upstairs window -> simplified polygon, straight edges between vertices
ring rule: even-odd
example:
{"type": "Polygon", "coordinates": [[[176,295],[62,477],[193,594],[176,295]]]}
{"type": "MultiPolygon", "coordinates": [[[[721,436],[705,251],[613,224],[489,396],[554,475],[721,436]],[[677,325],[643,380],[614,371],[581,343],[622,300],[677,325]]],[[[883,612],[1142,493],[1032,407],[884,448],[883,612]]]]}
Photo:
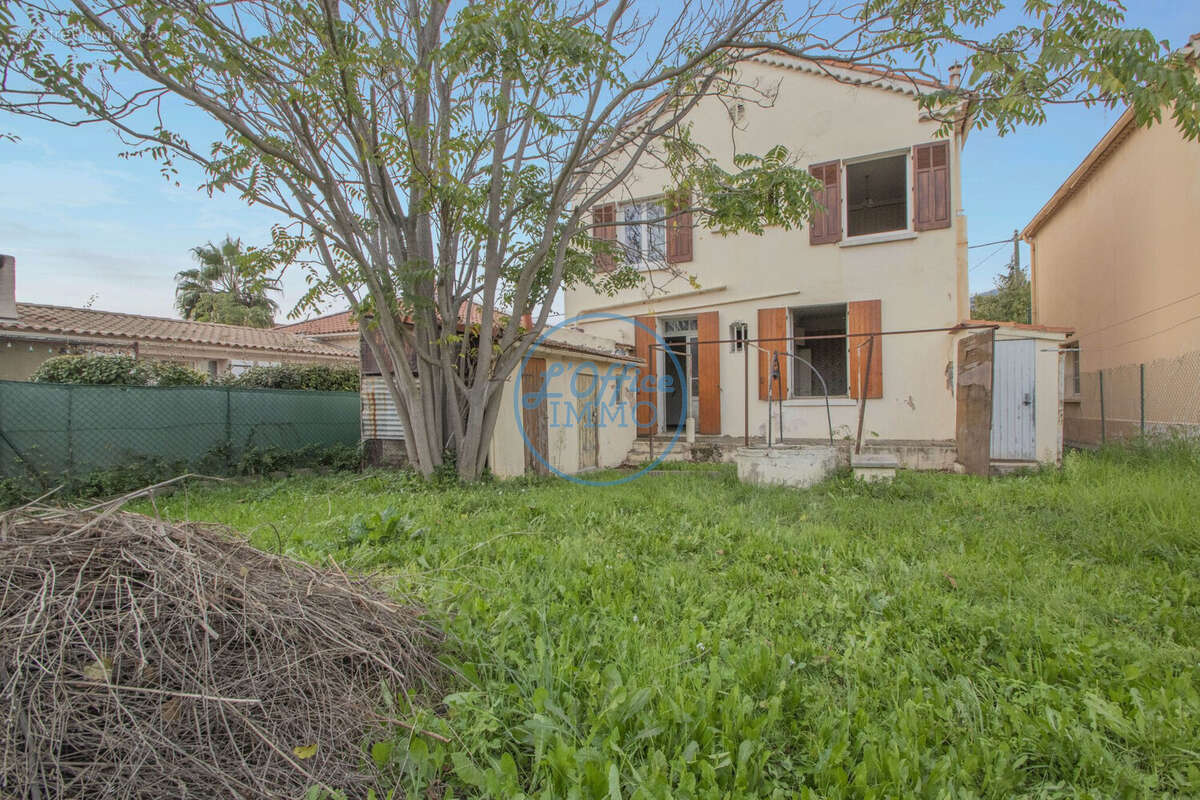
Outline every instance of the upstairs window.
{"type": "Polygon", "coordinates": [[[847,235],[851,237],[906,230],[909,223],[908,194],[908,167],[909,157],[906,153],[848,163],[845,167],[847,235]]]}
{"type": "Polygon", "coordinates": [[[649,200],[623,203],[619,206],[618,215],[620,226],[619,239],[625,254],[626,262],[636,265],[652,265],[666,261],[666,229],[665,208],[662,197],[649,200]]]}

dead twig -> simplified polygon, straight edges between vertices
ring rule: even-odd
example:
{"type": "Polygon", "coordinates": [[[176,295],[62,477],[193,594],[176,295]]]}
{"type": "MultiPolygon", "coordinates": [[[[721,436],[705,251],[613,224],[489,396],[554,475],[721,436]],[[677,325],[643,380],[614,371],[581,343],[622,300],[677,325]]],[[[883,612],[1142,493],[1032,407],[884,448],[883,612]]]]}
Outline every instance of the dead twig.
{"type": "Polygon", "coordinates": [[[375,713],[381,691],[432,697],[444,672],[435,654],[442,637],[415,606],[400,603],[337,565],[325,570],[254,549],[226,529],[192,523],[176,524],[119,510],[122,502],[195,475],[186,475],[84,510],[27,506],[0,515],[0,730],[0,796],[41,798],[82,797],[155,798],[181,796],[300,797],[312,786],[333,787],[352,797],[364,796],[374,779],[364,745],[396,725],[445,743],[445,737],[375,713]]]}

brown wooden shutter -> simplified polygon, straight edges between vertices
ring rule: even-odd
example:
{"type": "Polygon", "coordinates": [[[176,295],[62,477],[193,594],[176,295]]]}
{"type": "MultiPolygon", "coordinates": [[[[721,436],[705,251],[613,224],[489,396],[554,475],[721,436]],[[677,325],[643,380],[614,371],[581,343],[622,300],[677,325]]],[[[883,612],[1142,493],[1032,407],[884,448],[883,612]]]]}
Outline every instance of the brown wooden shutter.
{"type": "Polygon", "coordinates": [[[842,238],[841,211],[841,191],[840,187],[841,161],[836,161],[810,166],[810,173],[822,183],[822,187],[815,192],[813,198],[816,206],[810,225],[810,245],[823,244],[839,242],[842,238]]]}
{"type": "Polygon", "coordinates": [[[656,432],[658,418],[657,391],[644,390],[645,376],[656,376],[659,349],[651,346],[659,341],[652,332],[657,330],[655,317],[651,315],[634,317],[636,322],[634,329],[635,355],[644,362],[639,369],[636,391],[636,407],[637,431],[639,435],[651,435],[656,432]]]}
{"type": "Polygon", "coordinates": [[[673,264],[693,261],[693,230],[690,194],[679,194],[666,197],[667,210],[670,215],[666,222],[666,261],[673,264]]]}
{"type": "Polygon", "coordinates": [[[697,335],[699,395],[699,409],[698,432],[702,434],[721,434],[720,343],[719,312],[712,311],[697,314],[697,335]]]}
{"type": "Polygon", "coordinates": [[[876,333],[882,330],[881,300],[868,300],[847,303],[847,326],[849,357],[849,391],[852,398],[860,398],[859,382],[860,374],[867,384],[865,397],[875,399],[882,398],[882,336],[865,336],[866,333],[876,333]],[[869,366],[867,362],[869,346],[871,348],[869,366]],[[875,340],[873,346],[867,344],[871,339],[875,340]]]}
{"type": "Polygon", "coordinates": [[[914,203],[914,230],[921,231],[951,227],[950,196],[949,142],[942,141],[913,147],[914,203]]]}
{"type": "Polygon", "coordinates": [[[787,308],[767,308],[758,310],[758,362],[759,400],[768,400],[768,383],[770,379],[772,359],[769,354],[779,353],[783,356],[779,358],[780,376],[774,386],[770,397],[772,401],[787,397],[788,373],[788,364],[789,342],[781,340],[787,336],[787,308]]]}
{"type": "Polygon", "coordinates": [[[610,243],[603,252],[595,253],[595,265],[597,270],[603,272],[611,272],[615,267],[615,244],[617,240],[616,213],[616,203],[607,203],[593,208],[593,237],[603,243],[610,243]]]}

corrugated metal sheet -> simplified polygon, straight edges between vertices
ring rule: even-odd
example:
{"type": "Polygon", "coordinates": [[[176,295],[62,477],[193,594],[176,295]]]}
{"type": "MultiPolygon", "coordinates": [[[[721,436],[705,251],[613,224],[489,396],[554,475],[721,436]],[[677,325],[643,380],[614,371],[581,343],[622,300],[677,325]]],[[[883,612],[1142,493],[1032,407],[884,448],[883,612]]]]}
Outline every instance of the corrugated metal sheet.
{"type": "Polygon", "coordinates": [[[404,440],[404,429],[399,417],[394,403],[381,376],[362,376],[360,392],[361,400],[361,426],[363,439],[404,440]]]}

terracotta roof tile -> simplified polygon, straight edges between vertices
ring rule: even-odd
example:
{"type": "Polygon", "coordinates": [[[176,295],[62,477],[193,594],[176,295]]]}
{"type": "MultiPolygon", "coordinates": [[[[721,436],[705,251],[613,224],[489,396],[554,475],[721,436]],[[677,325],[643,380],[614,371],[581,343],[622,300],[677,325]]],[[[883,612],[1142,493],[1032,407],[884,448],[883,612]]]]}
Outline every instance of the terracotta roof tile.
{"type": "Polygon", "coordinates": [[[273,329],[296,334],[313,335],[320,335],[342,333],[354,333],[358,332],[358,325],[352,320],[350,309],[298,322],[278,325],[273,329]]]}
{"type": "MultiPolygon", "coordinates": [[[[287,323],[275,326],[274,330],[285,331],[292,333],[313,336],[344,333],[358,332],[357,323],[353,320],[351,309],[341,311],[293,323],[287,323]]],[[[482,310],[478,304],[472,304],[471,309],[471,323],[479,323],[482,319],[482,310]]],[[[463,321],[466,317],[466,302],[459,307],[459,322],[463,321]]],[[[497,310],[496,314],[504,318],[503,313],[497,310]]],[[[411,322],[410,318],[406,317],[403,322],[411,322]]]]}
{"type": "Polygon", "coordinates": [[[0,322],[0,331],[7,330],[70,336],[106,337],[128,340],[184,343],[302,354],[347,357],[347,351],[285,331],[112,312],[88,309],[26,303],[17,303],[17,322],[0,322]]]}

